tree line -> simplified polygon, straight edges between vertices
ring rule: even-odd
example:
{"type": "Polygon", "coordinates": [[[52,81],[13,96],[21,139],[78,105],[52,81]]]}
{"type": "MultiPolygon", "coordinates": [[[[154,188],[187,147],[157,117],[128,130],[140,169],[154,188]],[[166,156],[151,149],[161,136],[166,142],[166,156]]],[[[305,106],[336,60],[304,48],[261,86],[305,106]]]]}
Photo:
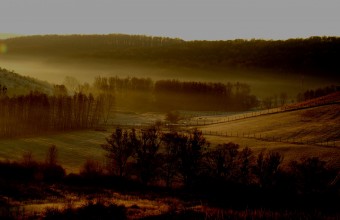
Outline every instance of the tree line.
{"type": "Polygon", "coordinates": [[[160,80],[154,81],[149,78],[125,77],[127,78],[111,77],[96,77],[93,86],[94,91],[98,91],[102,92],[111,93],[116,95],[117,105],[124,104],[130,101],[132,106],[135,105],[134,108],[146,108],[148,107],[153,110],[172,110],[176,109],[191,110],[248,110],[258,106],[258,101],[256,97],[250,93],[250,86],[247,84],[238,82],[225,84],[221,83],[203,82],[171,80],[160,80]],[[142,101],[144,107],[139,105],[142,101]]]}
{"type": "Polygon", "coordinates": [[[151,61],[187,66],[212,67],[212,66],[227,67],[258,68],[293,72],[298,73],[302,72],[308,75],[314,75],[323,74],[335,76],[339,70],[337,63],[337,57],[339,57],[340,41],[339,37],[312,37],[305,39],[273,40],[242,40],[242,39],[219,41],[186,41],[179,39],[134,35],[110,34],[112,35],[76,35],[60,36],[56,35],[34,36],[25,36],[1,41],[7,45],[9,55],[24,55],[53,56],[57,58],[75,59],[99,59],[109,61],[120,59],[151,61]]]}
{"type": "Polygon", "coordinates": [[[73,95],[53,95],[49,96],[43,93],[37,92],[31,92],[30,94],[11,97],[5,96],[0,97],[0,137],[9,137],[27,134],[39,134],[48,131],[64,131],[74,129],[92,128],[97,127],[99,123],[103,123],[106,112],[105,107],[107,104],[105,99],[101,96],[95,98],[92,94],[86,95],[82,93],[76,93],[73,95]]]}
{"type": "Polygon", "coordinates": [[[298,93],[297,97],[297,101],[300,102],[309,100],[317,98],[328,95],[329,94],[333,93],[337,91],[340,91],[340,88],[334,85],[330,85],[332,86],[328,86],[321,88],[313,89],[298,93]]]}
{"type": "MultiPolygon", "coordinates": [[[[140,131],[117,128],[106,140],[107,143],[102,145],[107,157],[109,172],[114,175],[127,178],[136,178],[144,184],[162,182],[168,189],[174,186],[194,187],[202,187],[206,184],[211,187],[215,187],[223,191],[219,186],[234,184],[245,186],[256,186],[265,189],[277,189],[292,193],[321,193],[325,192],[337,175],[336,171],[326,167],[326,163],[315,157],[291,161],[286,169],[282,168],[283,155],[277,152],[261,152],[256,156],[249,147],[241,149],[239,145],[234,143],[225,143],[212,147],[200,131],[196,129],[186,133],[174,131],[162,132],[154,126],[140,131]]],[[[88,167],[84,174],[93,175],[98,174],[88,167]]]]}

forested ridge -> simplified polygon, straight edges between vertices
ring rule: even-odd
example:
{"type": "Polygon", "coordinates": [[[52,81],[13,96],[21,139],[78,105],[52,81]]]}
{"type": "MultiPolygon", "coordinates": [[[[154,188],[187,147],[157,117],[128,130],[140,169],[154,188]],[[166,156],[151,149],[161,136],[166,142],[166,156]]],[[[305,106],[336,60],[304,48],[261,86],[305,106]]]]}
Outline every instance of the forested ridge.
{"type": "Polygon", "coordinates": [[[244,40],[240,39],[221,41],[185,41],[180,39],[176,39],[138,35],[111,34],[109,35],[69,35],[63,36],[57,35],[35,36],[27,36],[8,39],[0,41],[7,45],[8,50],[7,55],[23,55],[46,56],[69,59],[72,58],[81,59],[100,59],[104,61],[126,60],[150,61],[174,65],[178,65],[204,67],[230,67],[271,69],[283,71],[302,72],[310,74],[327,74],[337,77],[336,73],[339,72],[338,60],[337,59],[340,55],[340,38],[336,37],[312,37],[305,39],[273,40],[244,40]]]}

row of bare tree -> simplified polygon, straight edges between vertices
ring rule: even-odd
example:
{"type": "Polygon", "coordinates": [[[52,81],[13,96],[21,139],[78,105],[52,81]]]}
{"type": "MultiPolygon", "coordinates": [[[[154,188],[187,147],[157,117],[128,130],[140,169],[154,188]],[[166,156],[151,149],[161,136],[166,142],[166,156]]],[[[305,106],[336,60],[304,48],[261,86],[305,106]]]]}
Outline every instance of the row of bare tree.
{"type": "Polygon", "coordinates": [[[86,95],[81,93],[77,93],[72,96],[63,95],[53,96],[49,96],[45,94],[37,92],[31,92],[30,94],[16,97],[9,97],[5,96],[0,99],[0,137],[9,137],[26,134],[38,134],[47,131],[63,131],[73,129],[92,128],[98,126],[99,122],[104,122],[108,119],[107,100],[111,98],[103,95],[95,98],[93,95],[86,95]]]}
{"type": "Polygon", "coordinates": [[[251,94],[250,85],[243,83],[226,83],[228,84],[218,83],[198,82],[196,81],[188,82],[176,80],[160,80],[154,81],[149,78],[143,78],[129,77],[125,78],[113,77],[96,77],[93,86],[94,91],[99,91],[116,95],[118,106],[125,105],[130,101],[132,103],[127,107],[140,110],[141,106],[137,103],[144,103],[143,109],[148,107],[153,110],[172,110],[176,109],[191,110],[248,110],[259,105],[258,100],[255,96],[251,94]]]}

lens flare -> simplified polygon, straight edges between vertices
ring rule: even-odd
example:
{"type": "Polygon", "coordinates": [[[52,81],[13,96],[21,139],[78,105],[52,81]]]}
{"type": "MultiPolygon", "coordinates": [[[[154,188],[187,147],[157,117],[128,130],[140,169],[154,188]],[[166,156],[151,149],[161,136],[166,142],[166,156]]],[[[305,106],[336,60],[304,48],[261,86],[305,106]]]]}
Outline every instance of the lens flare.
{"type": "Polygon", "coordinates": [[[0,54],[4,54],[7,53],[7,45],[3,43],[0,43],[0,54]]]}

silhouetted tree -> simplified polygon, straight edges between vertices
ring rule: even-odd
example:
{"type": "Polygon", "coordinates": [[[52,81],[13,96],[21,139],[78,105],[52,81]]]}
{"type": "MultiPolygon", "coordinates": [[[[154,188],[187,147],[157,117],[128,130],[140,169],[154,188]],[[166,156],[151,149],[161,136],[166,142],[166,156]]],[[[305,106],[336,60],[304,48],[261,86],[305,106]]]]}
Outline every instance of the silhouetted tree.
{"type": "Polygon", "coordinates": [[[136,158],[136,167],[140,180],[145,184],[149,183],[151,179],[157,176],[157,172],[159,169],[160,164],[159,149],[161,144],[160,133],[155,127],[152,127],[141,131],[141,135],[139,145],[136,149],[135,160],[136,158]]]}
{"type": "Polygon", "coordinates": [[[286,104],[287,104],[288,98],[288,97],[287,93],[283,92],[280,94],[280,105],[283,106],[286,104]]]}
{"type": "Polygon", "coordinates": [[[202,171],[203,163],[202,159],[203,153],[203,151],[207,150],[209,146],[209,144],[204,137],[201,131],[194,129],[189,135],[189,137],[186,145],[180,149],[179,155],[180,161],[180,172],[183,178],[184,182],[187,186],[191,185],[202,171]]]}
{"type": "Polygon", "coordinates": [[[216,149],[208,151],[205,155],[205,162],[206,162],[211,173],[212,177],[216,177],[220,179],[229,180],[234,180],[235,178],[236,171],[237,167],[237,161],[238,151],[239,145],[229,142],[231,143],[225,144],[219,144],[216,148],[216,149]]]}
{"type": "Polygon", "coordinates": [[[135,151],[137,146],[135,136],[135,130],[130,131],[130,132],[126,130],[124,131],[120,128],[116,128],[116,129],[111,135],[109,138],[106,138],[107,144],[100,145],[102,146],[102,148],[107,152],[106,157],[111,161],[111,165],[113,170],[116,175],[122,176],[126,174],[126,166],[128,161],[133,155],[135,151]]]}
{"type": "Polygon", "coordinates": [[[80,170],[80,175],[90,178],[94,178],[103,175],[104,172],[103,167],[98,161],[91,159],[87,159],[80,170]]]}
{"type": "Polygon", "coordinates": [[[174,179],[178,174],[180,166],[179,153],[180,155],[181,149],[186,148],[186,146],[188,142],[188,137],[185,135],[180,134],[176,132],[169,132],[171,133],[166,133],[162,135],[162,141],[164,145],[164,149],[161,154],[162,158],[162,174],[160,174],[164,177],[166,184],[167,187],[170,188],[174,179]]]}
{"type": "Polygon", "coordinates": [[[178,122],[180,119],[180,113],[177,111],[170,111],[172,112],[168,112],[166,115],[166,116],[165,120],[173,124],[179,123],[178,122]]]}
{"type": "Polygon", "coordinates": [[[239,178],[240,183],[246,184],[250,183],[252,179],[251,172],[251,168],[253,165],[253,157],[252,152],[250,148],[247,147],[240,151],[238,156],[239,170],[239,175],[238,180],[239,178]]]}
{"type": "Polygon", "coordinates": [[[259,183],[261,187],[269,187],[276,184],[276,176],[279,171],[279,166],[282,162],[283,161],[283,157],[280,153],[276,152],[271,152],[264,154],[262,151],[258,156],[256,162],[256,164],[253,169],[254,174],[257,176],[259,183]]]}
{"type": "Polygon", "coordinates": [[[321,160],[317,157],[311,157],[309,158],[305,158],[299,161],[293,161],[290,163],[290,167],[296,179],[297,187],[300,193],[317,193],[321,192],[326,189],[329,183],[333,180],[337,173],[331,171],[326,168],[326,162],[321,160]]]}
{"type": "Polygon", "coordinates": [[[55,166],[57,164],[58,152],[58,151],[55,145],[51,145],[48,149],[46,154],[46,158],[45,162],[47,166],[55,166]]]}
{"type": "Polygon", "coordinates": [[[27,151],[23,153],[22,156],[22,162],[21,162],[23,166],[27,167],[31,167],[37,165],[37,162],[34,160],[33,155],[31,151],[27,151]]]}

